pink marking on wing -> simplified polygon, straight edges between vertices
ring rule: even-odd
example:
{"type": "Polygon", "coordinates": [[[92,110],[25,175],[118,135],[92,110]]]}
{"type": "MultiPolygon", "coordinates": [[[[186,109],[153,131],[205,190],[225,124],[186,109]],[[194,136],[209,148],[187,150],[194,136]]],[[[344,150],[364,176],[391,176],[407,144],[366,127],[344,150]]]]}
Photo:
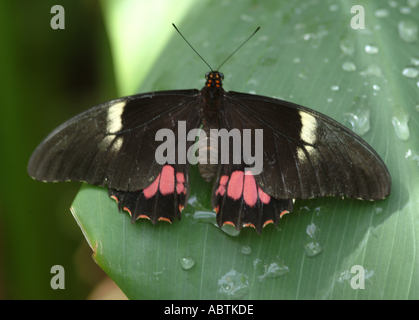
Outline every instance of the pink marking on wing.
{"type": "Polygon", "coordinates": [[[186,190],[184,185],[185,179],[184,174],[181,172],[177,172],[176,175],[176,190],[177,194],[183,193],[186,194],[186,190]]]}
{"type": "Polygon", "coordinates": [[[148,188],[143,189],[143,193],[146,199],[149,199],[156,195],[158,188],[161,175],[160,173],[155,180],[154,180],[152,184],[147,187],[148,188]]]}
{"type": "Polygon", "coordinates": [[[259,198],[262,203],[267,204],[270,202],[271,198],[268,194],[266,194],[263,190],[258,187],[258,192],[259,198]]]}
{"type": "Polygon", "coordinates": [[[242,171],[234,171],[231,176],[229,182],[228,188],[227,195],[228,196],[235,200],[239,200],[242,195],[243,191],[243,180],[244,172],[242,171]]]}
{"type": "Polygon", "coordinates": [[[172,166],[166,165],[162,169],[159,189],[163,196],[173,193],[174,193],[175,183],[174,169],[172,166]]]}
{"type": "Polygon", "coordinates": [[[223,175],[220,179],[219,186],[216,191],[215,194],[216,195],[221,194],[219,195],[224,196],[226,188],[226,187],[228,180],[229,177],[227,175],[223,175]]]}
{"type": "Polygon", "coordinates": [[[256,182],[253,175],[245,175],[244,179],[243,197],[246,204],[251,207],[255,206],[257,202],[257,196],[258,198],[257,191],[257,187],[256,182]]]}

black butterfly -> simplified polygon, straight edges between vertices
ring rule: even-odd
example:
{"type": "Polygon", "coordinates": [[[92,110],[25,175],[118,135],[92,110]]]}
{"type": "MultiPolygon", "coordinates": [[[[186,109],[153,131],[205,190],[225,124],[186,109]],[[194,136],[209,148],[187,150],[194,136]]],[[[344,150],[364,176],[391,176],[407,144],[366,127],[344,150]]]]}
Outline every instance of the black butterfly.
{"type": "Polygon", "coordinates": [[[172,221],[177,217],[180,221],[182,209],[187,205],[189,190],[189,165],[175,149],[166,149],[166,156],[175,162],[160,163],[155,159],[156,151],[163,142],[155,138],[159,129],[170,129],[174,138],[173,144],[177,147],[183,145],[187,150],[196,144],[194,140],[184,142],[181,125],[188,131],[198,128],[208,136],[198,141],[204,152],[199,152],[198,159],[215,157],[219,164],[198,164],[201,175],[207,182],[213,181],[212,206],[217,213],[217,225],[232,224],[238,230],[245,226],[253,226],[259,234],[263,227],[270,223],[277,224],[283,214],[292,211],[294,199],[306,199],[334,195],[369,200],[383,199],[390,194],[391,178],[386,166],[378,154],[362,139],[347,128],[325,115],[293,103],[263,96],[234,92],[225,92],[222,86],[223,74],[217,71],[206,73],[206,84],[202,90],[177,90],[146,93],[116,99],[96,106],[70,119],[47,136],[35,150],[29,162],[28,174],[35,179],[47,182],[74,180],[108,187],[110,196],[118,202],[118,207],[129,212],[133,223],[139,218],[149,218],[153,224],[160,220],[172,221]],[[245,174],[248,161],[241,153],[239,162],[234,163],[233,140],[229,139],[228,163],[221,163],[221,152],[210,146],[210,130],[223,128],[229,132],[235,128],[243,135],[245,129],[250,129],[253,155],[257,149],[255,129],[263,129],[262,171],[259,175],[245,174]]]}

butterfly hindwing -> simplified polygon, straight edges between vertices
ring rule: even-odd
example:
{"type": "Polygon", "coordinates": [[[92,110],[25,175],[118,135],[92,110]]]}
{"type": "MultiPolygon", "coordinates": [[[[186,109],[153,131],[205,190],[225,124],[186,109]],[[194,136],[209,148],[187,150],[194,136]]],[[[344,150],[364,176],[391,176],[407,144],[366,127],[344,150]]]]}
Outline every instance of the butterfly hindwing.
{"type": "Polygon", "coordinates": [[[134,192],[127,192],[109,189],[109,196],[117,201],[119,210],[123,210],[129,212],[133,223],[140,218],[144,218],[148,219],[154,224],[160,220],[172,222],[176,218],[181,219],[181,211],[186,205],[188,197],[189,185],[187,166],[172,165],[164,165],[162,170],[154,181],[145,189],[134,192]]]}
{"type": "Polygon", "coordinates": [[[226,224],[233,225],[238,231],[243,227],[253,227],[260,234],[263,227],[271,223],[277,225],[283,214],[293,211],[293,199],[276,199],[266,194],[257,184],[255,178],[252,174],[246,174],[242,165],[230,166],[232,165],[222,165],[215,180],[212,198],[212,205],[217,214],[217,222],[220,228],[226,224]]]}

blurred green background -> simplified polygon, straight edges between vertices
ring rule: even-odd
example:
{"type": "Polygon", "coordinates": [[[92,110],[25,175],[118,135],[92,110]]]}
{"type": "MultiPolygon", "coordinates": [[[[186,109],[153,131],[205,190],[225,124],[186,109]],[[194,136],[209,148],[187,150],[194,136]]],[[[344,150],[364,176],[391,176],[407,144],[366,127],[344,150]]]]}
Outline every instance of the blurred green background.
{"type": "MultiPolygon", "coordinates": [[[[249,92],[279,97],[314,108],[357,130],[375,147],[388,165],[393,178],[392,196],[375,207],[356,201],[325,200],[297,202],[294,214],[287,216],[278,229],[267,230],[258,238],[247,229],[241,238],[220,238],[216,227],[209,227],[216,248],[218,241],[239,242],[249,236],[249,247],[270,239],[275,249],[278,239],[292,239],[292,243],[281,241],[278,252],[291,269],[290,275],[270,282],[271,293],[261,289],[265,297],[275,297],[278,290],[283,298],[419,298],[417,216],[418,192],[418,141],[419,81],[413,70],[419,66],[418,30],[419,0],[362,1],[334,0],[288,1],[179,0],[141,1],[122,0],[14,1],[0,0],[0,67],[1,73],[0,96],[0,299],[89,299],[97,286],[107,282],[107,277],[91,258],[92,253],[69,209],[80,187],[79,183],[44,184],[33,180],[26,173],[27,162],[34,149],[51,130],[74,115],[90,107],[119,96],[152,90],[184,89],[203,86],[202,75],[208,70],[178,37],[170,25],[174,21],[212,66],[231,52],[230,48],[260,25],[263,31],[223,68],[230,90],[249,92]],[[350,276],[347,266],[365,262],[372,273],[373,288],[357,295],[347,284],[350,276]],[[312,221],[320,224],[320,240],[325,246],[318,260],[304,256],[305,228],[312,221]],[[350,7],[361,3],[366,9],[366,30],[355,32],[349,28],[350,7]],[[61,264],[65,270],[65,290],[52,290],[50,268],[61,264]],[[53,30],[50,25],[54,4],[65,8],[65,30],[53,30]],[[365,126],[357,127],[364,116],[372,121],[365,133],[365,126]],[[338,210],[352,209],[351,216],[342,216],[338,210]],[[334,284],[322,287],[326,279],[334,284]],[[367,213],[361,220],[357,212],[367,213]],[[355,229],[358,221],[362,222],[361,228],[355,229]],[[351,70],[354,60],[358,69],[351,70]],[[161,60],[160,69],[154,65],[161,60]]],[[[240,265],[243,258],[238,252],[233,263],[240,265]]],[[[150,231],[168,228],[160,225],[150,231]]],[[[250,264],[256,250],[247,259],[250,264]]],[[[254,275],[256,284],[263,280],[254,275]]]]}
{"type": "Polygon", "coordinates": [[[91,106],[116,97],[113,63],[100,5],[97,1],[84,0],[72,1],[24,1],[0,1],[0,29],[1,49],[0,68],[1,72],[0,99],[0,165],[2,169],[0,189],[0,298],[21,299],[85,299],[94,286],[104,278],[104,274],[91,258],[91,252],[69,210],[72,201],[80,187],[80,183],[45,184],[32,180],[26,173],[27,162],[34,149],[53,128],[67,119],[91,106]],[[51,275],[50,270],[53,265],[61,265],[65,268],[66,290],[52,290],[50,286],[51,275]],[[53,30],[49,24],[53,16],[50,12],[53,5],[62,5],[65,10],[65,30],[53,30]]]}

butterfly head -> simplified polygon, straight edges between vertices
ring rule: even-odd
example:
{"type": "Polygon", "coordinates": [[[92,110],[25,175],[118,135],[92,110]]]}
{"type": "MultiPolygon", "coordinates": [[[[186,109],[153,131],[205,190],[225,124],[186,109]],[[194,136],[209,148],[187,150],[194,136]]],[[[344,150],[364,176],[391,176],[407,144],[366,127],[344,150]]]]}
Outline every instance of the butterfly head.
{"type": "Polygon", "coordinates": [[[221,88],[222,86],[222,81],[224,78],[224,77],[223,73],[216,71],[210,71],[212,72],[207,72],[205,76],[206,80],[205,86],[208,87],[217,88],[221,88]]]}

